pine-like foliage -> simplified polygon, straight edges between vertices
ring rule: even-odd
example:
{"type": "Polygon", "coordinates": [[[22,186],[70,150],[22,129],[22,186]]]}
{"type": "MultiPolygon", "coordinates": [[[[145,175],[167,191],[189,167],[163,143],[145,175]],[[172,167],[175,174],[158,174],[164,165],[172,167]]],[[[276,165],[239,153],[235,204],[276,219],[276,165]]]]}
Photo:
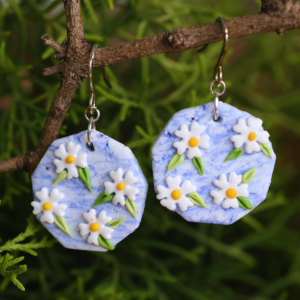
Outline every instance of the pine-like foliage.
{"type": "Polygon", "coordinates": [[[20,233],[18,236],[11,240],[7,241],[4,245],[0,246],[0,274],[13,282],[17,287],[23,291],[25,291],[25,289],[21,282],[17,278],[17,276],[27,271],[27,265],[15,266],[15,265],[24,260],[24,255],[16,258],[8,253],[2,254],[3,252],[14,251],[15,254],[18,251],[22,251],[30,254],[36,256],[37,252],[34,249],[42,248],[47,247],[51,247],[55,241],[48,241],[46,236],[39,242],[36,241],[36,239],[32,239],[30,242],[24,243],[20,243],[30,236],[34,236],[36,232],[42,229],[41,225],[39,225],[34,222],[35,218],[32,214],[28,220],[28,224],[24,233],[20,233]]]}
{"type": "MultiPolygon", "coordinates": [[[[144,300],[148,299],[163,300],[191,299],[204,300],[298,300],[300,292],[299,190],[300,166],[299,86],[300,46],[299,31],[292,31],[282,36],[272,33],[229,40],[229,50],[223,66],[223,77],[227,85],[227,91],[220,99],[252,114],[264,120],[264,128],[270,133],[277,160],[270,191],[266,200],[247,216],[230,226],[188,223],[178,215],[162,208],[154,194],[151,163],[151,146],[172,115],[182,109],[203,104],[214,100],[208,89],[222,44],[211,44],[202,54],[192,50],[181,53],[155,55],[113,65],[106,68],[113,86],[110,90],[104,83],[99,68],[93,71],[97,105],[102,113],[96,129],[132,148],[149,183],[149,189],[144,216],[140,227],[109,253],[96,253],[64,249],[59,243],[50,248],[52,238],[45,230],[37,232],[38,225],[30,222],[26,230],[26,220],[32,212],[32,194],[30,180],[26,172],[0,173],[0,238],[0,300],[108,300],[125,299],[144,300]],[[22,289],[19,279],[27,289],[24,293],[9,281],[11,280],[22,289]],[[24,255],[28,270],[21,264],[24,255]],[[47,233],[48,241],[42,238],[47,233]]],[[[47,32],[58,44],[66,40],[65,15],[61,0],[0,0],[0,160],[7,159],[32,150],[37,144],[51,103],[59,86],[60,76],[41,77],[42,70],[57,63],[53,57],[54,51],[41,43],[40,37],[47,32]]],[[[220,15],[229,18],[257,12],[261,1],[211,0],[81,0],[86,37],[90,44],[98,43],[100,47],[144,37],[174,28],[212,22],[220,15]]],[[[76,92],[58,137],[74,134],[87,129],[87,123],[83,115],[89,101],[89,87],[87,79],[76,92]]]]}

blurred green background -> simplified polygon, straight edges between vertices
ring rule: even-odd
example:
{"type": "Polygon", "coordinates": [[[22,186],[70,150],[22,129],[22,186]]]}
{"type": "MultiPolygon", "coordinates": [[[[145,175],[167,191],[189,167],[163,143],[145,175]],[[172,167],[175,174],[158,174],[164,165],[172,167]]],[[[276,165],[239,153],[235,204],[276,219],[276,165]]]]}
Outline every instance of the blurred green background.
{"type": "MultiPolygon", "coordinates": [[[[26,172],[0,173],[0,238],[0,299],[53,300],[139,299],[260,300],[300,299],[300,228],[299,173],[300,127],[299,119],[300,73],[300,46],[299,31],[293,31],[283,36],[272,33],[251,36],[228,41],[230,46],[223,68],[223,76],[228,88],[221,99],[264,120],[264,128],[270,132],[272,144],[278,159],[267,199],[246,217],[229,226],[187,223],[184,219],[161,206],[154,193],[151,164],[151,146],[172,115],[179,110],[213,101],[209,88],[215,64],[221,49],[221,43],[212,44],[202,54],[192,50],[180,53],[147,57],[106,67],[114,88],[110,91],[103,82],[100,69],[94,69],[97,103],[102,113],[96,129],[132,148],[149,182],[149,191],[141,226],[110,253],[97,253],[69,250],[54,241],[50,234],[32,217],[26,230],[28,216],[32,215],[32,196],[30,178],[26,172]],[[14,279],[15,274],[24,273],[17,276],[27,291],[14,279]],[[15,286],[10,279],[20,286],[15,286]]],[[[41,77],[41,70],[57,63],[53,57],[54,51],[41,43],[40,37],[46,32],[61,44],[66,38],[65,17],[62,0],[0,0],[0,160],[7,159],[34,149],[40,136],[49,107],[59,86],[60,76],[41,77]]],[[[260,1],[148,0],[81,0],[87,40],[92,44],[96,42],[102,47],[158,33],[178,27],[213,22],[219,14],[227,18],[254,13],[260,10],[260,1]]],[[[87,129],[87,123],[82,114],[88,105],[89,89],[87,79],[76,93],[59,134],[61,138],[87,129]]]]}

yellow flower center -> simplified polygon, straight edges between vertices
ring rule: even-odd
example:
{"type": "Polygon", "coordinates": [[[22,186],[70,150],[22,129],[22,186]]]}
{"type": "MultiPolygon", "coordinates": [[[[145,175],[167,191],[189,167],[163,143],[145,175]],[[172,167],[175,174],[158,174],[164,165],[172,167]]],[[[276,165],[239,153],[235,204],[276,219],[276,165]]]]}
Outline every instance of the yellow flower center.
{"type": "Polygon", "coordinates": [[[179,200],[181,196],[181,192],[178,190],[174,190],[171,194],[172,198],[175,200],[179,200]]]}
{"type": "Polygon", "coordinates": [[[90,230],[94,232],[98,231],[100,229],[100,225],[97,223],[92,223],[90,226],[90,230]]]}
{"type": "Polygon", "coordinates": [[[189,143],[189,146],[194,148],[194,147],[198,146],[198,142],[199,144],[198,140],[199,139],[197,139],[193,137],[193,138],[190,139],[188,143],[189,143]]]}
{"type": "Polygon", "coordinates": [[[51,209],[52,207],[52,206],[49,202],[45,202],[47,203],[44,203],[43,208],[46,212],[47,211],[51,209]]]}
{"type": "Polygon", "coordinates": [[[237,194],[237,191],[235,189],[231,188],[229,188],[226,192],[226,196],[231,199],[236,198],[237,194]]]}
{"type": "Polygon", "coordinates": [[[66,163],[70,164],[74,162],[75,160],[76,159],[72,156],[68,156],[66,159],[66,163]]]}
{"type": "Polygon", "coordinates": [[[249,142],[250,141],[254,141],[255,140],[257,135],[256,134],[255,132],[251,132],[248,137],[249,142]]]}
{"type": "Polygon", "coordinates": [[[124,190],[125,186],[125,184],[124,183],[120,183],[117,185],[117,189],[120,191],[124,190]]]}

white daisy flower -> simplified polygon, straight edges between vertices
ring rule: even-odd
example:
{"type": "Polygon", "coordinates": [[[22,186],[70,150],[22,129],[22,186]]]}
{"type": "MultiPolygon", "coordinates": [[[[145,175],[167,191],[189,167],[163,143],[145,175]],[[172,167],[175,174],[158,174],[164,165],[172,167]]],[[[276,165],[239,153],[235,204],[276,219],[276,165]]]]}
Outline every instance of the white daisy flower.
{"type": "Polygon", "coordinates": [[[157,195],[157,199],[161,199],[160,203],[164,206],[173,211],[176,209],[176,204],[178,204],[179,209],[183,212],[187,210],[187,208],[194,205],[186,195],[196,191],[196,187],[193,186],[189,180],[184,181],[180,187],[181,179],[180,175],[174,177],[166,177],[167,188],[161,185],[157,185],[157,191],[160,193],[157,195]]]}
{"type": "Polygon", "coordinates": [[[60,173],[65,169],[67,169],[67,179],[71,179],[74,177],[78,177],[78,171],[76,167],[77,166],[83,168],[87,167],[87,157],[86,153],[84,153],[77,155],[77,154],[80,149],[80,144],[76,144],[76,146],[73,142],[69,142],[67,145],[67,149],[66,150],[65,144],[60,144],[57,150],[54,151],[55,156],[59,157],[61,159],[55,159],[53,162],[57,168],[55,173],[60,173]]]}
{"type": "Polygon", "coordinates": [[[91,210],[87,213],[83,213],[83,217],[88,223],[89,224],[84,223],[80,223],[78,226],[80,230],[80,235],[83,237],[89,235],[87,242],[89,244],[93,244],[99,246],[98,237],[100,235],[104,238],[109,240],[110,238],[111,240],[111,233],[115,230],[111,228],[106,226],[105,225],[113,218],[106,216],[106,211],[101,211],[98,216],[98,218],[96,218],[96,210],[94,209],[89,209],[91,210]]]}
{"type": "Polygon", "coordinates": [[[113,204],[115,205],[119,203],[123,206],[125,205],[125,196],[127,196],[129,200],[134,201],[135,201],[136,197],[136,196],[139,192],[140,191],[136,188],[132,188],[130,184],[134,184],[138,182],[138,178],[134,176],[132,172],[128,171],[125,176],[125,178],[123,178],[123,171],[120,167],[116,171],[112,171],[109,173],[110,177],[115,181],[113,182],[106,182],[104,183],[105,189],[105,193],[108,194],[115,193],[115,195],[112,201],[113,204]]]}
{"type": "Polygon", "coordinates": [[[187,156],[189,159],[193,159],[195,157],[201,157],[202,153],[200,149],[198,148],[200,147],[204,149],[208,149],[209,147],[209,141],[210,137],[207,135],[199,136],[204,132],[205,128],[205,127],[200,125],[196,122],[195,121],[191,123],[191,130],[189,131],[187,126],[184,124],[181,125],[180,130],[175,131],[175,135],[178,137],[182,138],[182,140],[176,142],[172,145],[177,149],[177,153],[181,155],[188,149],[187,156]]]}
{"type": "Polygon", "coordinates": [[[55,218],[54,214],[62,218],[65,214],[64,210],[68,207],[64,204],[58,204],[59,201],[64,198],[64,194],[60,193],[58,189],[54,188],[50,193],[50,196],[48,189],[45,187],[40,190],[36,192],[35,195],[40,201],[41,202],[35,201],[31,202],[31,204],[34,208],[33,213],[36,215],[40,213],[40,212],[44,212],[40,219],[41,223],[42,222],[54,223],[55,218]]]}
{"type": "Polygon", "coordinates": [[[249,194],[248,189],[248,184],[244,184],[239,185],[242,181],[242,175],[238,175],[234,172],[231,172],[229,176],[229,182],[228,182],[225,174],[221,174],[218,180],[214,180],[213,183],[216,186],[220,188],[220,190],[214,190],[209,193],[214,199],[214,204],[218,205],[218,204],[222,203],[222,207],[225,209],[230,208],[230,207],[235,209],[239,207],[239,203],[238,202],[237,197],[248,197],[249,194]]]}
{"type": "Polygon", "coordinates": [[[234,144],[234,148],[240,148],[245,143],[245,152],[249,154],[261,151],[261,149],[258,142],[264,144],[269,142],[269,133],[266,131],[260,131],[257,129],[261,128],[263,121],[257,118],[249,117],[247,120],[247,126],[244,119],[239,119],[237,124],[233,126],[233,130],[238,133],[241,133],[238,135],[233,135],[230,139],[234,144]]]}

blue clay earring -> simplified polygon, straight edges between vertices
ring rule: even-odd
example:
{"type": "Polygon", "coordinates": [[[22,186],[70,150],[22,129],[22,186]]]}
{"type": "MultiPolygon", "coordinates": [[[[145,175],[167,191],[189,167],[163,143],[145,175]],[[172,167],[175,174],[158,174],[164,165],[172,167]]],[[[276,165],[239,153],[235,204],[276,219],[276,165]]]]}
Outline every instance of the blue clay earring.
{"type": "Polygon", "coordinates": [[[180,111],[173,116],[159,136],[152,149],[152,155],[154,184],[158,199],[163,206],[170,210],[175,211],[188,221],[202,223],[231,224],[247,214],[265,199],[270,185],[276,158],[269,139],[269,133],[263,130],[261,120],[228,104],[219,102],[219,97],[225,93],[226,86],[222,78],[222,63],[227,49],[228,33],[226,21],[222,16],[216,20],[221,22],[224,33],[224,41],[222,51],[214,73],[214,79],[210,85],[210,90],[214,97],[214,102],[180,111]],[[213,90],[214,83],[223,88],[221,91],[213,90]]]}
{"type": "Polygon", "coordinates": [[[39,220],[64,247],[73,249],[99,251],[113,250],[117,244],[136,229],[139,225],[143,214],[148,186],[147,182],[135,157],[129,148],[105,135],[95,130],[95,122],[100,118],[100,111],[96,108],[92,80],[92,63],[97,45],[92,48],[89,65],[89,73],[91,92],[90,104],[84,114],[89,123],[88,130],[83,132],[54,141],[45,154],[32,176],[34,200],[31,204],[34,208],[34,212],[39,220]],[[88,112],[93,113],[94,110],[97,114],[96,118],[86,116],[88,112]]]}

